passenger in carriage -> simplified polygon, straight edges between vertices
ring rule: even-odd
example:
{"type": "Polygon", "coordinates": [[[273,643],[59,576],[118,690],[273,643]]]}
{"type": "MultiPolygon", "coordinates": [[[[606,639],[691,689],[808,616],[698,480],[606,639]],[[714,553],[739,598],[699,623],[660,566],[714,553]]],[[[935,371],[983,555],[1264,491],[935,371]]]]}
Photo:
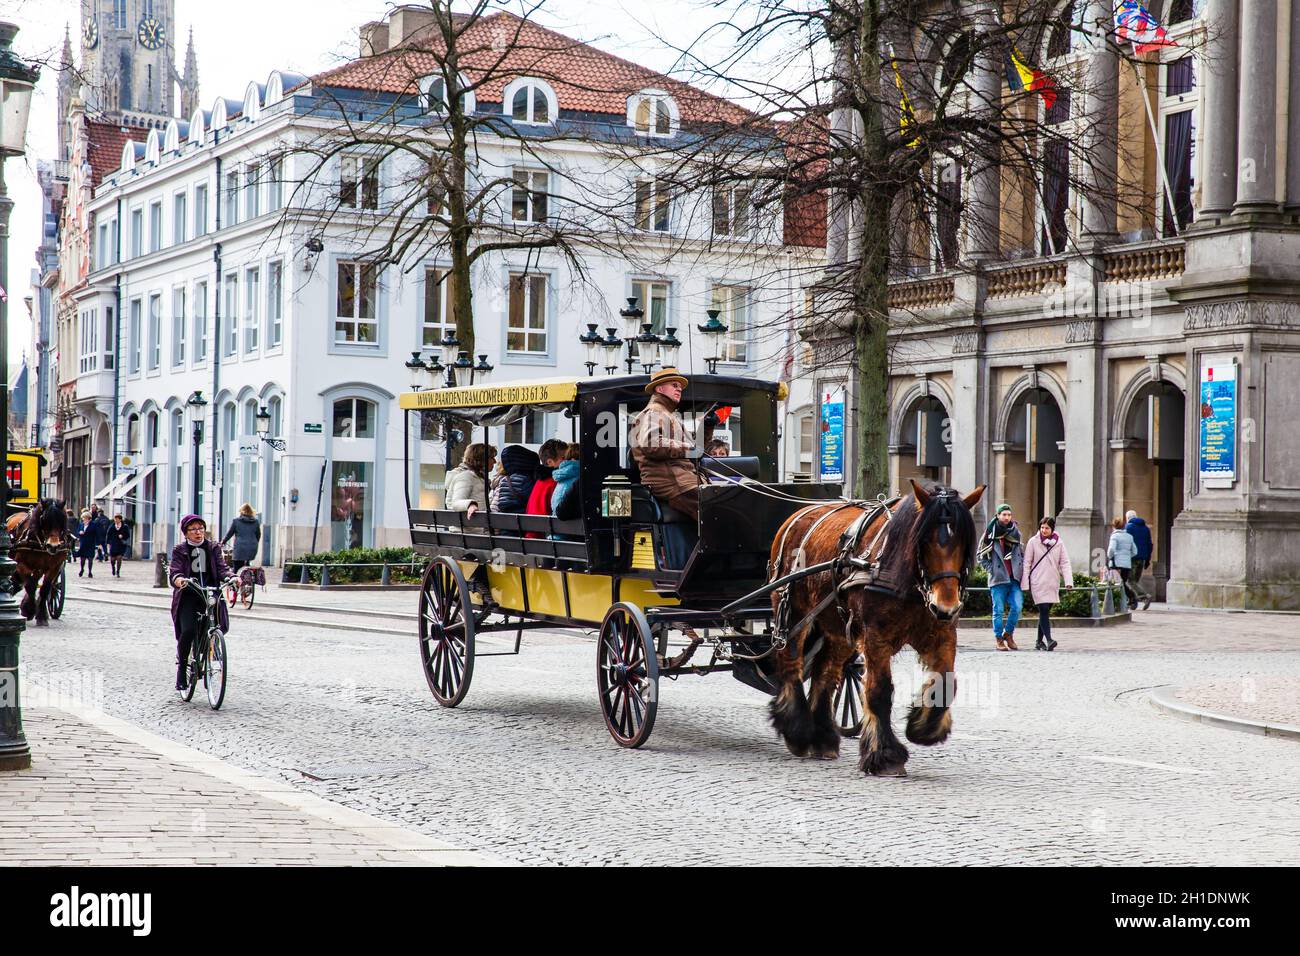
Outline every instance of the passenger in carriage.
{"type": "Polygon", "coordinates": [[[510,445],[503,450],[501,456],[501,466],[504,472],[498,486],[496,510],[507,513],[525,513],[531,492],[536,482],[540,461],[538,454],[521,445],[510,445]]]}
{"type": "MultiPolygon", "coordinates": [[[[697,470],[693,454],[697,445],[686,429],[678,409],[684,389],[689,385],[689,380],[674,369],[662,369],[653,376],[644,390],[652,395],[649,404],[634,419],[632,425],[631,453],[639,468],[642,483],[657,497],[675,509],[697,519],[699,515],[699,486],[703,478],[697,470]]],[[[703,444],[708,445],[720,418],[711,412],[704,419],[703,444]]]]}
{"type": "MultiPolygon", "coordinates": [[[[554,470],[563,460],[567,444],[557,439],[550,439],[542,445],[539,451],[540,462],[537,472],[537,478],[527,500],[526,515],[550,516],[552,512],[552,498],[556,483],[553,476],[554,470]]],[[[541,537],[537,532],[530,532],[525,536],[534,538],[541,537]]]]}
{"type": "Polygon", "coordinates": [[[581,517],[581,497],[577,486],[580,473],[580,444],[574,443],[567,446],[563,460],[554,471],[554,478],[556,485],[552,498],[552,515],[561,520],[574,520],[581,517]]]}
{"type": "Polygon", "coordinates": [[[487,476],[495,462],[496,448],[482,443],[474,443],[465,448],[460,465],[448,472],[445,485],[445,506],[448,510],[465,512],[470,515],[486,505],[487,499],[487,476]]]}

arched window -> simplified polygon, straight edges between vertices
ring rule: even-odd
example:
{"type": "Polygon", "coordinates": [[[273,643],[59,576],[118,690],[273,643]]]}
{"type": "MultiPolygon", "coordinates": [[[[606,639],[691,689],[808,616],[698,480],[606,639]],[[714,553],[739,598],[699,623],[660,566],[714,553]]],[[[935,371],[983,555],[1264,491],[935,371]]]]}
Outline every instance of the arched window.
{"type": "Polygon", "coordinates": [[[242,434],[246,436],[251,436],[256,434],[256,415],[259,408],[256,398],[250,398],[244,403],[243,410],[243,429],[242,434]]]}
{"type": "Polygon", "coordinates": [[[147,448],[156,448],[160,445],[159,438],[159,417],[156,411],[150,411],[146,418],[146,426],[147,448]]]}
{"type": "Polygon", "coordinates": [[[1075,4],[1072,0],[1062,7],[1049,27],[1047,54],[1049,58],[1067,55],[1073,50],[1073,28],[1075,8],[1075,4]]]}
{"type": "Polygon", "coordinates": [[[279,396],[274,396],[267,403],[267,408],[270,415],[269,437],[277,437],[281,435],[282,421],[282,402],[279,396]]]}
{"type": "Polygon", "coordinates": [[[661,91],[646,90],[631,98],[629,105],[628,121],[635,129],[638,134],[650,136],[673,136],[679,121],[679,115],[676,104],[671,97],[661,91]]]}
{"type": "MultiPolygon", "coordinates": [[[[437,74],[421,78],[418,84],[421,107],[428,113],[440,114],[446,112],[450,100],[445,77],[437,74]]],[[[463,111],[467,114],[472,114],[475,110],[475,97],[473,92],[467,89],[468,83],[463,76],[458,76],[454,82],[452,92],[461,91],[463,111]]]]}
{"type": "Polygon", "coordinates": [[[529,78],[521,78],[511,83],[503,93],[503,111],[508,112],[513,121],[532,124],[547,124],[553,121],[558,111],[554,93],[548,85],[540,80],[529,78]]]}
{"type": "Polygon", "coordinates": [[[333,438],[374,438],[376,411],[374,404],[364,399],[356,398],[346,398],[335,401],[333,405],[333,438]]]}

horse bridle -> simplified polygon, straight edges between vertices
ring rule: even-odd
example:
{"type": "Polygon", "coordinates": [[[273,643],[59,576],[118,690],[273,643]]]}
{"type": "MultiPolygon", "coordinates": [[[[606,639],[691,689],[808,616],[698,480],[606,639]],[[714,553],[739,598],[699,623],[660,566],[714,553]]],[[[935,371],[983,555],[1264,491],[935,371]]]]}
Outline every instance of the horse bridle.
{"type": "MultiPolygon", "coordinates": [[[[933,584],[943,580],[956,579],[959,583],[959,607],[965,603],[968,574],[968,563],[963,559],[962,569],[958,571],[943,571],[930,574],[925,566],[922,547],[918,545],[916,554],[917,560],[917,579],[915,583],[923,604],[932,615],[939,618],[932,599],[933,584]]],[[[962,506],[955,491],[946,488],[932,493],[931,497],[939,499],[943,504],[945,512],[944,518],[945,522],[940,533],[940,544],[944,545],[952,534],[951,519],[949,509],[962,506]]]]}

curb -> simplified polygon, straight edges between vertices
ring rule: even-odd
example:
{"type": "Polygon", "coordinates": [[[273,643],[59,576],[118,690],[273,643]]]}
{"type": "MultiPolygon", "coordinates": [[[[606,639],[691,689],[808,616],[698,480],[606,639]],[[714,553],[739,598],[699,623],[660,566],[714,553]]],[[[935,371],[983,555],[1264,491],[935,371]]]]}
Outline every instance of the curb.
{"type": "Polygon", "coordinates": [[[1212,712],[1177,699],[1175,695],[1180,688],[1173,685],[1166,685],[1151,691],[1148,699],[1154,708],[1172,716],[1226,729],[1272,737],[1300,740],[1300,726],[1251,720],[1212,712]]]}
{"type": "Polygon", "coordinates": [[[285,782],[266,778],[102,712],[75,708],[53,707],[77,720],[149,750],[168,760],[230,784],[340,828],[358,833],[397,852],[409,854],[415,861],[443,866],[510,866],[511,861],[480,850],[459,847],[300,790],[285,782]]]}

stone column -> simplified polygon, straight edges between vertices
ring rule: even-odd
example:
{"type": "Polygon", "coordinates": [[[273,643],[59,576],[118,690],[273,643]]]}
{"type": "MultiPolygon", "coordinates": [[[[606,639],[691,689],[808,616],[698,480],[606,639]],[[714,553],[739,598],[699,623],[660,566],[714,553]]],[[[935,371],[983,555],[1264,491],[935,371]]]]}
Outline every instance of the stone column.
{"type": "MultiPolygon", "coordinates": [[[[995,257],[999,254],[999,233],[1001,169],[999,161],[1000,144],[994,138],[983,153],[972,157],[973,167],[966,192],[968,213],[962,251],[962,260],[974,262],[995,257]]],[[[986,44],[976,56],[969,82],[973,92],[972,109],[992,122],[996,122],[1000,109],[1003,72],[1000,46],[989,41],[988,36],[998,25],[991,8],[982,4],[975,12],[976,43],[986,44]]]]}
{"type": "Polygon", "coordinates": [[[1276,49],[1278,22],[1276,0],[1252,0],[1241,5],[1241,48],[1249,54],[1243,58],[1240,78],[1238,128],[1239,158],[1237,170],[1237,199],[1234,211],[1239,213],[1276,212],[1279,207],[1276,191],[1276,118],[1277,100],[1276,49]]]}
{"type": "Polygon", "coordinates": [[[1208,52],[1208,63],[1204,73],[1204,100],[1203,121],[1205,128],[1204,182],[1200,214],[1205,215],[1228,215],[1236,202],[1238,130],[1239,28],[1239,0],[1212,0],[1207,17],[1208,30],[1213,42],[1208,52]]]}
{"type": "Polygon", "coordinates": [[[1300,211],[1300,3],[1293,1],[1291,7],[1290,40],[1290,66],[1288,100],[1288,139],[1285,208],[1290,212],[1300,211]]]}
{"type": "Polygon", "coordinates": [[[1085,185],[1083,204],[1083,245],[1110,240],[1117,236],[1116,199],[1118,148],[1118,54],[1113,45],[1106,42],[1106,34],[1113,22],[1113,4],[1106,0],[1089,0],[1083,22],[1090,35],[1090,49],[1085,78],[1083,124],[1082,179],[1085,185]]]}

